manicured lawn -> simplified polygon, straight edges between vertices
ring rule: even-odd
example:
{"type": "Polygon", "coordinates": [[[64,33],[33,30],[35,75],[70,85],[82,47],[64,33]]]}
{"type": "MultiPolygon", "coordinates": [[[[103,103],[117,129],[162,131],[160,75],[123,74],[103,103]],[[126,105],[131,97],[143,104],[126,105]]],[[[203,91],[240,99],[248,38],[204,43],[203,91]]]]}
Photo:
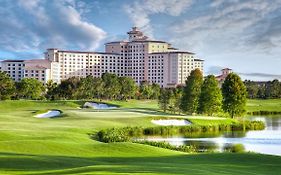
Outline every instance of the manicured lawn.
{"type": "Polygon", "coordinates": [[[281,99],[269,99],[267,100],[248,100],[247,106],[247,110],[248,112],[259,111],[274,111],[281,112],[281,99]]]}
{"type": "MultiPolygon", "coordinates": [[[[104,128],[113,127],[138,126],[154,126],[150,121],[152,117],[178,117],[187,118],[194,122],[203,123],[207,123],[208,117],[168,115],[157,111],[157,105],[155,101],[139,101],[133,100],[129,102],[109,102],[122,107],[120,109],[108,110],[94,110],[90,109],[82,110],[78,109],[84,102],[76,101],[65,101],[52,102],[30,101],[12,101],[0,102],[0,174],[194,174],[198,175],[203,174],[271,174],[278,174],[281,170],[281,158],[277,156],[270,156],[254,154],[195,154],[193,155],[144,145],[129,143],[101,143],[90,139],[88,133],[104,128]],[[65,115],[64,117],[51,119],[45,118],[35,118],[33,112],[48,109],[55,109],[62,110],[65,115]]],[[[229,120],[212,119],[208,121],[214,124],[220,122],[232,122],[229,120]]]]}

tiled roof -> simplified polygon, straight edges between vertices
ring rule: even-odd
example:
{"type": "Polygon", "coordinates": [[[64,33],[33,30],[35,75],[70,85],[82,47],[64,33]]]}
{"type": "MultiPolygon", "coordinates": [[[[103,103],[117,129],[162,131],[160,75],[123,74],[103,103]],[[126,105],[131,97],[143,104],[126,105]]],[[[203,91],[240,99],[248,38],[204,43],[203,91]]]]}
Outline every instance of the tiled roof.
{"type": "Polygon", "coordinates": [[[24,62],[26,60],[4,60],[1,62],[24,62]]]}
{"type": "Polygon", "coordinates": [[[176,51],[172,50],[174,51],[160,52],[154,52],[150,54],[160,54],[173,53],[186,54],[190,54],[194,55],[194,53],[186,51],[176,51]]]}

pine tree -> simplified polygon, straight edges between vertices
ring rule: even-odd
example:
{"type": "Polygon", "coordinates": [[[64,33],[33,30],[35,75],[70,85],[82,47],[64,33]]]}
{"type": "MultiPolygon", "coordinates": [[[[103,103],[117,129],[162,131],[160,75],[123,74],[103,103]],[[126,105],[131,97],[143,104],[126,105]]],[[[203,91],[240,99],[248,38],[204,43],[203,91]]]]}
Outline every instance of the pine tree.
{"type": "Polygon", "coordinates": [[[222,110],[222,94],[217,81],[213,75],[210,75],[206,77],[203,83],[199,100],[199,105],[198,112],[206,114],[211,116],[211,115],[222,110]]]}
{"type": "Polygon", "coordinates": [[[239,116],[243,115],[246,111],[246,107],[247,91],[245,86],[241,79],[237,74],[232,73],[228,75],[222,86],[223,102],[223,110],[228,113],[229,113],[232,118],[236,117],[234,116],[239,116]]]}
{"type": "Polygon", "coordinates": [[[192,71],[186,81],[186,86],[184,87],[182,100],[181,101],[181,108],[183,112],[186,112],[191,114],[197,112],[199,97],[201,91],[201,87],[203,82],[203,77],[202,72],[198,69],[196,69],[192,71]]]}

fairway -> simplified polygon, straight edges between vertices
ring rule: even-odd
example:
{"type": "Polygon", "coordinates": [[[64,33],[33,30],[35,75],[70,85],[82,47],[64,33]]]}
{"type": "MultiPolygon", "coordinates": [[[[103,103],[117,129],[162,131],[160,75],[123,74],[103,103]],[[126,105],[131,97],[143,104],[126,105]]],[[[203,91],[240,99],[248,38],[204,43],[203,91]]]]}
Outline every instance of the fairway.
{"type": "Polygon", "coordinates": [[[247,105],[247,111],[249,112],[260,111],[264,111],[277,112],[281,113],[281,99],[266,99],[262,100],[250,99],[252,100],[248,100],[247,105]]]}
{"type": "MultiPolygon", "coordinates": [[[[271,156],[248,153],[242,154],[229,154],[225,153],[207,154],[188,154],[150,146],[132,143],[101,143],[90,139],[89,133],[105,128],[115,127],[136,126],[154,126],[151,122],[152,117],[169,117],[186,118],[192,121],[200,123],[206,123],[208,118],[204,117],[176,115],[170,115],[157,111],[157,104],[153,101],[142,101],[132,100],[129,102],[109,102],[119,106],[121,108],[108,110],[78,109],[85,102],[79,101],[59,101],[55,102],[31,101],[26,101],[0,101],[0,174],[168,174],[194,174],[198,175],[203,174],[270,174],[281,171],[281,158],[277,156],[271,156]],[[50,109],[57,109],[63,111],[63,117],[55,118],[35,118],[33,113],[39,110],[47,110],[50,109]]],[[[231,122],[231,119],[214,119],[209,121],[213,124],[221,122],[231,122]]]]}

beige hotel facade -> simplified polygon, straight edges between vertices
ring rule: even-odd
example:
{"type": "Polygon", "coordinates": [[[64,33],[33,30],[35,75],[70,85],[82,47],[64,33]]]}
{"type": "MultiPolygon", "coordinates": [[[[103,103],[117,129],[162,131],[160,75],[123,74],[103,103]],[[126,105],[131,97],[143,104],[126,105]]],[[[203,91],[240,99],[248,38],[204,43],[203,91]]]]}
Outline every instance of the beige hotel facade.
{"type": "Polygon", "coordinates": [[[133,78],[138,85],[143,81],[159,84],[162,87],[173,87],[184,84],[191,71],[197,68],[203,72],[203,60],[197,58],[195,54],[191,52],[178,50],[174,48],[168,43],[164,41],[152,40],[142,34],[143,33],[134,26],[131,31],[128,32],[128,40],[111,42],[105,44],[105,52],[91,52],[77,51],[61,50],[54,48],[47,49],[45,53],[45,59],[33,60],[5,60],[1,62],[1,69],[9,74],[15,81],[19,81],[23,78],[35,78],[46,84],[50,79],[58,83],[73,76],[78,77],[84,77],[88,76],[101,77],[102,74],[106,72],[117,74],[119,76],[125,76],[133,78]]]}

